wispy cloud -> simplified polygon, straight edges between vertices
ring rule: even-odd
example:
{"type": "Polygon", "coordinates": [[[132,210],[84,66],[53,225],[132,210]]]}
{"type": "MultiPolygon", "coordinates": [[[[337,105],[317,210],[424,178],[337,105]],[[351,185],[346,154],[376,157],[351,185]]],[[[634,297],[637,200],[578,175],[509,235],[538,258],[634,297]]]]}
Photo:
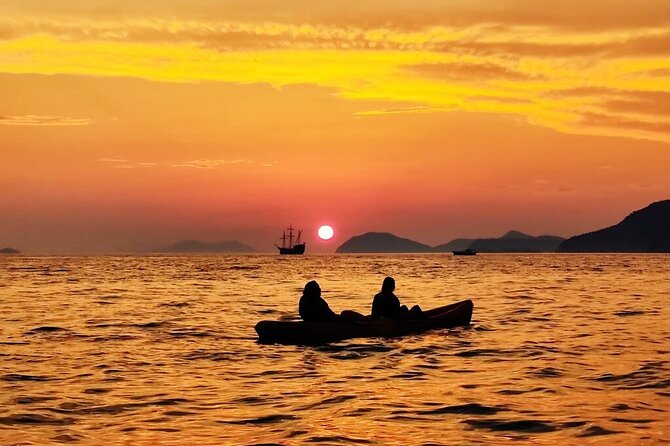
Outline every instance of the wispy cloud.
{"type": "Polygon", "coordinates": [[[110,157],[104,157],[98,158],[98,162],[108,163],[113,167],[119,169],[128,169],[143,168],[158,166],[160,163],[152,162],[140,162],[132,161],[122,156],[112,156],[110,157]]]}
{"type": "Polygon", "coordinates": [[[423,26],[402,27],[402,20],[396,20],[394,26],[364,26],[360,24],[291,23],[276,21],[222,21],[133,18],[121,20],[92,20],[70,16],[68,21],[28,19],[0,20],[1,38],[20,38],[32,35],[48,35],[70,41],[85,41],[178,44],[186,43],[224,51],[286,49],[313,49],[433,51],[468,54],[502,54],[577,57],[597,54],[610,57],[634,54],[668,54],[669,29],[651,22],[646,26],[622,25],[613,29],[592,30],[593,26],[567,27],[548,22],[544,25],[487,21],[478,23],[475,19],[469,26],[443,25],[427,23],[423,26]]]}
{"type": "Polygon", "coordinates": [[[356,112],[354,116],[370,116],[387,115],[398,114],[421,113],[430,113],[447,111],[452,110],[456,110],[458,107],[410,107],[408,108],[395,108],[372,110],[368,110],[356,112]]]}
{"type": "Polygon", "coordinates": [[[485,62],[483,63],[442,63],[413,65],[405,68],[418,74],[438,79],[459,79],[468,81],[474,79],[531,80],[541,80],[544,76],[537,73],[525,73],[502,65],[485,62]]]}
{"type": "Polygon", "coordinates": [[[211,159],[201,158],[194,160],[176,164],[170,164],[170,167],[183,167],[187,168],[208,169],[213,169],[220,166],[234,164],[248,164],[252,161],[245,159],[235,159],[231,160],[215,159],[211,159]]]}
{"type": "Polygon", "coordinates": [[[624,116],[616,116],[593,113],[582,113],[582,120],[583,124],[594,127],[607,128],[613,127],[623,129],[627,129],[638,133],[642,137],[646,134],[663,133],[670,134],[670,121],[655,121],[639,119],[635,119],[624,116]]]}
{"type": "Polygon", "coordinates": [[[88,118],[78,118],[66,116],[33,115],[32,115],[16,115],[12,116],[0,116],[0,124],[3,125],[26,126],[83,126],[92,124],[94,121],[88,118]]]}
{"type": "Polygon", "coordinates": [[[115,157],[106,157],[100,158],[97,160],[101,162],[112,163],[127,163],[129,162],[126,158],[119,156],[115,157]]]}
{"type": "Polygon", "coordinates": [[[122,156],[110,156],[98,158],[98,162],[106,163],[115,168],[124,169],[161,167],[176,168],[212,169],[228,165],[259,165],[263,167],[272,167],[278,164],[278,161],[257,163],[247,159],[213,159],[203,158],[175,163],[171,163],[148,161],[134,161],[122,156]]]}

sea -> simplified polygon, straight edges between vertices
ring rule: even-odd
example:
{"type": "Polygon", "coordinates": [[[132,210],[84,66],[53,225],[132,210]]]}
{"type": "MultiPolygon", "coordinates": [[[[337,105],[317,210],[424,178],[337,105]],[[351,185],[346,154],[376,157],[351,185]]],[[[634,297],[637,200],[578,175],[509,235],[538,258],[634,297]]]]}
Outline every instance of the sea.
{"type": "Polygon", "coordinates": [[[257,255],[36,257],[10,256],[0,257],[0,445],[74,444],[79,445],[515,445],[653,445],[670,443],[670,255],[590,254],[485,254],[462,258],[446,254],[406,255],[323,255],[295,256],[257,255]],[[317,347],[258,344],[254,326],[258,321],[296,318],[298,301],[306,281],[317,279],[332,309],[367,312],[385,276],[394,276],[400,302],[428,309],[471,298],[475,306],[471,326],[397,338],[354,339],[317,347]]]}

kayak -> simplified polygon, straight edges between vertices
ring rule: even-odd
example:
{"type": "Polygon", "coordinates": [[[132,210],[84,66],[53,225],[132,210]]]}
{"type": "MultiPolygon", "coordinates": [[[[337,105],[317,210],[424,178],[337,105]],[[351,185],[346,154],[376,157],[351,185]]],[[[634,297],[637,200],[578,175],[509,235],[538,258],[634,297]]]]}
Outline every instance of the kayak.
{"type": "Polygon", "coordinates": [[[423,312],[423,319],[391,319],[383,317],[374,318],[351,311],[344,311],[339,321],[327,322],[279,321],[261,321],[256,324],[255,329],[258,334],[260,343],[271,343],[301,345],[320,345],[352,338],[373,337],[397,337],[424,332],[429,330],[469,325],[471,320],[474,305],[470,299],[423,312]]]}

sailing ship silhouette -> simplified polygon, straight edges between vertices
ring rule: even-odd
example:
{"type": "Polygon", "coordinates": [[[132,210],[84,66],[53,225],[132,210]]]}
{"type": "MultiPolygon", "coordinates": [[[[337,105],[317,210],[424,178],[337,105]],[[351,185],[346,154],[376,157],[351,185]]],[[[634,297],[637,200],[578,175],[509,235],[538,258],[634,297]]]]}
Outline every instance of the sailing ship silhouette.
{"type": "Polygon", "coordinates": [[[297,236],[295,236],[296,229],[294,229],[291,224],[285,231],[284,229],[281,239],[282,243],[281,246],[275,245],[279,249],[279,254],[284,255],[300,255],[304,254],[305,250],[305,242],[301,242],[302,230],[297,230],[297,236]],[[295,244],[294,241],[294,236],[295,238],[295,244]]]}

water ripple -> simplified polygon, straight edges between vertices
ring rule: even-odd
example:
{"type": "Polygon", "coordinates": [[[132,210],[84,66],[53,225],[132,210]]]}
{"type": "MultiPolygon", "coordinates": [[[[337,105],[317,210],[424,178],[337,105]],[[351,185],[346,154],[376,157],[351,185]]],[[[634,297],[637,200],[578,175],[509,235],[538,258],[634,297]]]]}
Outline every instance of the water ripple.
{"type": "Polygon", "coordinates": [[[427,415],[444,414],[459,414],[482,415],[493,415],[505,410],[508,410],[504,407],[487,406],[477,403],[468,403],[468,404],[448,406],[444,406],[439,408],[421,411],[416,412],[419,414],[427,415]]]}
{"type": "Polygon", "coordinates": [[[514,441],[565,446],[588,441],[635,444],[663,442],[670,395],[670,331],[667,298],[670,293],[670,263],[667,255],[482,255],[465,261],[441,254],[418,255],[309,255],[294,259],[267,255],[231,256],[16,257],[0,259],[0,428],[0,444],[71,443],[92,446],[101,442],[139,444],[146,440],[157,444],[501,444],[514,441]],[[471,328],[442,330],[394,339],[355,339],[318,347],[258,345],[253,327],[259,319],[297,320],[297,302],[305,282],[317,278],[332,309],[369,312],[371,299],[386,275],[394,275],[401,303],[431,308],[471,297],[476,305],[471,328]]]}

